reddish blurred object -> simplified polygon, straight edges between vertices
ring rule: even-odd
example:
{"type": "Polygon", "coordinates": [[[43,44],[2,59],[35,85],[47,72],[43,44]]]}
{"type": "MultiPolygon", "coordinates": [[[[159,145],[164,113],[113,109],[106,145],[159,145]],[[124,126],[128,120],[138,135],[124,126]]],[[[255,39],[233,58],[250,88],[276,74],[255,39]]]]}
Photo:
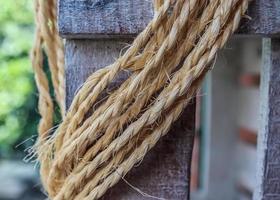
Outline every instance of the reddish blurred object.
{"type": "Polygon", "coordinates": [[[260,83],[260,74],[243,74],[239,77],[239,81],[240,85],[247,87],[259,87],[260,83]]]}

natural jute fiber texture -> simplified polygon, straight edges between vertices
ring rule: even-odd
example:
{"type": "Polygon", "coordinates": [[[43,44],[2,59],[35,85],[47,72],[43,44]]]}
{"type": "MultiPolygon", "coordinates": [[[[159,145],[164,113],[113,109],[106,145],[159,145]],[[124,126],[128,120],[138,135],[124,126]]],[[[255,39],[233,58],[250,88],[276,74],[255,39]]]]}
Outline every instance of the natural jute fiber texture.
{"type": "Polygon", "coordinates": [[[39,127],[39,137],[36,147],[41,167],[42,181],[50,199],[59,200],[83,199],[88,200],[100,198],[109,188],[113,186],[132,169],[134,165],[141,161],[148,151],[165,135],[195,94],[200,85],[202,79],[210,68],[218,50],[223,47],[228,39],[237,28],[241,18],[247,9],[249,0],[154,0],[155,13],[153,18],[144,30],[139,34],[126,52],[110,65],[92,74],[78,91],[67,113],[65,115],[65,93],[63,63],[63,45],[57,33],[56,16],[56,0],[35,0],[36,16],[36,38],[34,48],[32,52],[34,70],[39,91],[39,111],[42,117],[39,127]],[[43,69],[43,48],[47,54],[56,98],[62,112],[63,120],[55,131],[51,131],[53,124],[53,100],[50,96],[48,79],[43,69]],[[119,87],[108,92],[108,86],[122,71],[130,71],[130,76],[119,87]]]}

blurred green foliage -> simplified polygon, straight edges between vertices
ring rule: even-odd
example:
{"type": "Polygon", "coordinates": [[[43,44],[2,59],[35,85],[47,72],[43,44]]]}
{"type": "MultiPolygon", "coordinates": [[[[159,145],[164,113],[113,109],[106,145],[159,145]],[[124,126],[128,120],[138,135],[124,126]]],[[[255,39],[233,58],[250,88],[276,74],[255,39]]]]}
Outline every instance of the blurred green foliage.
{"type": "Polygon", "coordinates": [[[15,146],[24,140],[36,134],[36,127],[39,119],[36,109],[37,96],[33,76],[31,64],[29,58],[29,52],[31,48],[33,39],[33,5],[31,0],[2,0],[0,7],[0,157],[6,156],[4,157],[15,155],[15,152],[20,152],[28,146],[30,142],[25,143],[17,148],[15,146]]]}

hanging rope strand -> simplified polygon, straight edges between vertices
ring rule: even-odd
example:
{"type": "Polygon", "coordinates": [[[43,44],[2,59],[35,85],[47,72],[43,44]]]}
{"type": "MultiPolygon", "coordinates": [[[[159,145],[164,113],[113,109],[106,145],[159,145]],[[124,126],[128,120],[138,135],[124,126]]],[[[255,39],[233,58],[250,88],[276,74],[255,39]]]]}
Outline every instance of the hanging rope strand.
{"type": "Polygon", "coordinates": [[[41,174],[43,184],[51,199],[58,200],[81,199],[90,200],[100,198],[107,190],[118,182],[138,162],[143,159],[145,155],[167,132],[194,95],[197,90],[217,52],[237,28],[240,20],[247,8],[249,0],[154,0],[154,17],[144,30],[134,41],[129,49],[112,64],[92,74],[76,94],[67,114],[65,114],[65,89],[63,44],[57,33],[56,14],[56,0],[46,1],[36,0],[36,38],[32,54],[34,72],[39,92],[39,111],[42,117],[39,127],[38,158],[41,163],[41,174]],[[43,46],[48,56],[49,65],[57,101],[60,107],[63,120],[53,135],[49,136],[49,131],[53,123],[53,101],[49,92],[49,84],[42,66],[42,50],[43,46]],[[121,85],[106,95],[104,99],[100,100],[100,94],[104,95],[105,91],[114,78],[118,76],[124,70],[130,70],[130,77],[121,85]]]}

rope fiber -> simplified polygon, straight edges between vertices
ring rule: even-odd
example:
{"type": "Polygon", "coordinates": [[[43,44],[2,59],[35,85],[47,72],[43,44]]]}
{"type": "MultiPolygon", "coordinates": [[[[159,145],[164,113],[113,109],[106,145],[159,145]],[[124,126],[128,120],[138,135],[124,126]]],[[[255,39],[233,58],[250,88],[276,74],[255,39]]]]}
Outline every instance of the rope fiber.
{"type": "Polygon", "coordinates": [[[147,26],[135,39],[127,51],[112,64],[97,71],[91,75],[77,93],[69,109],[66,114],[65,105],[64,54],[62,40],[58,36],[56,17],[56,0],[34,0],[36,29],[35,41],[32,53],[32,62],[39,94],[39,111],[41,118],[38,130],[39,136],[35,147],[41,164],[40,169],[42,183],[50,198],[54,200],[88,200],[99,199],[110,188],[126,175],[168,131],[174,121],[176,121],[199,87],[205,75],[209,70],[217,51],[223,47],[229,38],[238,27],[239,22],[247,9],[249,0],[154,0],[154,17],[147,26]],[[130,71],[130,76],[119,87],[110,92],[106,92],[110,83],[123,71],[130,71]],[[58,103],[63,120],[55,131],[51,134],[53,127],[54,101],[58,103]],[[49,67],[51,74],[51,83],[49,83],[43,67],[43,52],[47,54],[49,67]],[[54,88],[55,100],[50,96],[50,84],[54,88]]]}

